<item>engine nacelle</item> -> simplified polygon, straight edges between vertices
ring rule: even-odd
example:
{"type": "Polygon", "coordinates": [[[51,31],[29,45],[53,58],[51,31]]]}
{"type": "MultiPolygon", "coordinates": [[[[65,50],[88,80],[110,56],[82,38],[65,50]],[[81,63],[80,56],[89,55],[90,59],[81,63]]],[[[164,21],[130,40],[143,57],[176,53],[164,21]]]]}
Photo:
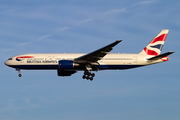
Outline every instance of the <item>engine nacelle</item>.
{"type": "Polygon", "coordinates": [[[76,66],[78,65],[76,64],[71,60],[61,60],[59,61],[58,62],[58,71],[57,69],[58,76],[70,76],[75,73],[76,73],[76,71],[72,69],[76,66]]]}
{"type": "Polygon", "coordinates": [[[60,60],[58,63],[58,69],[73,69],[74,67],[74,62],[71,60],[60,60]]]}
{"type": "Polygon", "coordinates": [[[57,72],[58,76],[70,76],[78,71],[70,71],[62,70],[58,69],[57,72]]]}

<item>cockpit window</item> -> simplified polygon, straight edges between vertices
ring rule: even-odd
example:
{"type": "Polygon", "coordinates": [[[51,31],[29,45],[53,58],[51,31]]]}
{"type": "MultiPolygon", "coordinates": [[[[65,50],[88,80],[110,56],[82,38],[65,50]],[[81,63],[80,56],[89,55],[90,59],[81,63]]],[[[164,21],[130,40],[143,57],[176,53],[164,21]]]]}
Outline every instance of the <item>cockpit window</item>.
{"type": "Polygon", "coordinates": [[[10,60],[12,60],[12,58],[7,59],[10,60]]]}

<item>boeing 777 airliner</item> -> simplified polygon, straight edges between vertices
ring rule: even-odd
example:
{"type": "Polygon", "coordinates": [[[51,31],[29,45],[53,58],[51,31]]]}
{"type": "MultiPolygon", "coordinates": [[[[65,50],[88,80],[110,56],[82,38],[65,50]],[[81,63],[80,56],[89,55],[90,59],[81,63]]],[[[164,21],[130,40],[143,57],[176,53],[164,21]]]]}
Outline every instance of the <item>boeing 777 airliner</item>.
{"type": "Polygon", "coordinates": [[[92,81],[95,74],[90,72],[92,71],[107,70],[119,70],[128,69],[145,66],[157,63],[168,61],[169,59],[168,55],[169,55],[175,52],[167,52],[163,54],[160,54],[169,30],[165,29],[164,29],[139,53],[137,54],[111,54],[110,52],[113,48],[115,46],[123,40],[119,40],[112,43],[102,48],[90,53],[86,54],[32,54],[24,54],[12,57],[8,59],[4,64],[8,66],[16,69],[19,73],[18,77],[22,77],[20,69],[33,70],[53,69],[57,71],[58,76],[70,76],[78,71],[84,71],[84,75],[81,77],[84,79],[90,80],[92,81]]]}

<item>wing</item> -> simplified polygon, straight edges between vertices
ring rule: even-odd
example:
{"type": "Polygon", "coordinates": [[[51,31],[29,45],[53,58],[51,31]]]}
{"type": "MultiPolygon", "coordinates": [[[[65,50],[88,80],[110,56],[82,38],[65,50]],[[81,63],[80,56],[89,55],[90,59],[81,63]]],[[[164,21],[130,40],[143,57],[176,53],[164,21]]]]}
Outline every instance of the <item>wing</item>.
{"type": "Polygon", "coordinates": [[[120,40],[116,41],[102,48],[88,54],[82,56],[75,59],[74,61],[78,63],[89,63],[98,62],[96,61],[100,60],[113,49],[113,47],[122,41],[123,40],[120,40]]]}

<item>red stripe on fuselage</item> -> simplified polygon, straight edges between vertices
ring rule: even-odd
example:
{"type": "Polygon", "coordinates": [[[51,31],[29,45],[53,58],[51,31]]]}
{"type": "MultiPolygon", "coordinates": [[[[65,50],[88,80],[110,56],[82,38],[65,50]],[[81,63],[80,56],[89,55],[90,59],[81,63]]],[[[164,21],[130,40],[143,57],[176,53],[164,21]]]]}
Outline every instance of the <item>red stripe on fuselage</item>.
{"type": "Polygon", "coordinates": [[[35,58],[32,56],[20,56],[22,57],[17,57],[17,59],[22,58],[35,58]]]}

